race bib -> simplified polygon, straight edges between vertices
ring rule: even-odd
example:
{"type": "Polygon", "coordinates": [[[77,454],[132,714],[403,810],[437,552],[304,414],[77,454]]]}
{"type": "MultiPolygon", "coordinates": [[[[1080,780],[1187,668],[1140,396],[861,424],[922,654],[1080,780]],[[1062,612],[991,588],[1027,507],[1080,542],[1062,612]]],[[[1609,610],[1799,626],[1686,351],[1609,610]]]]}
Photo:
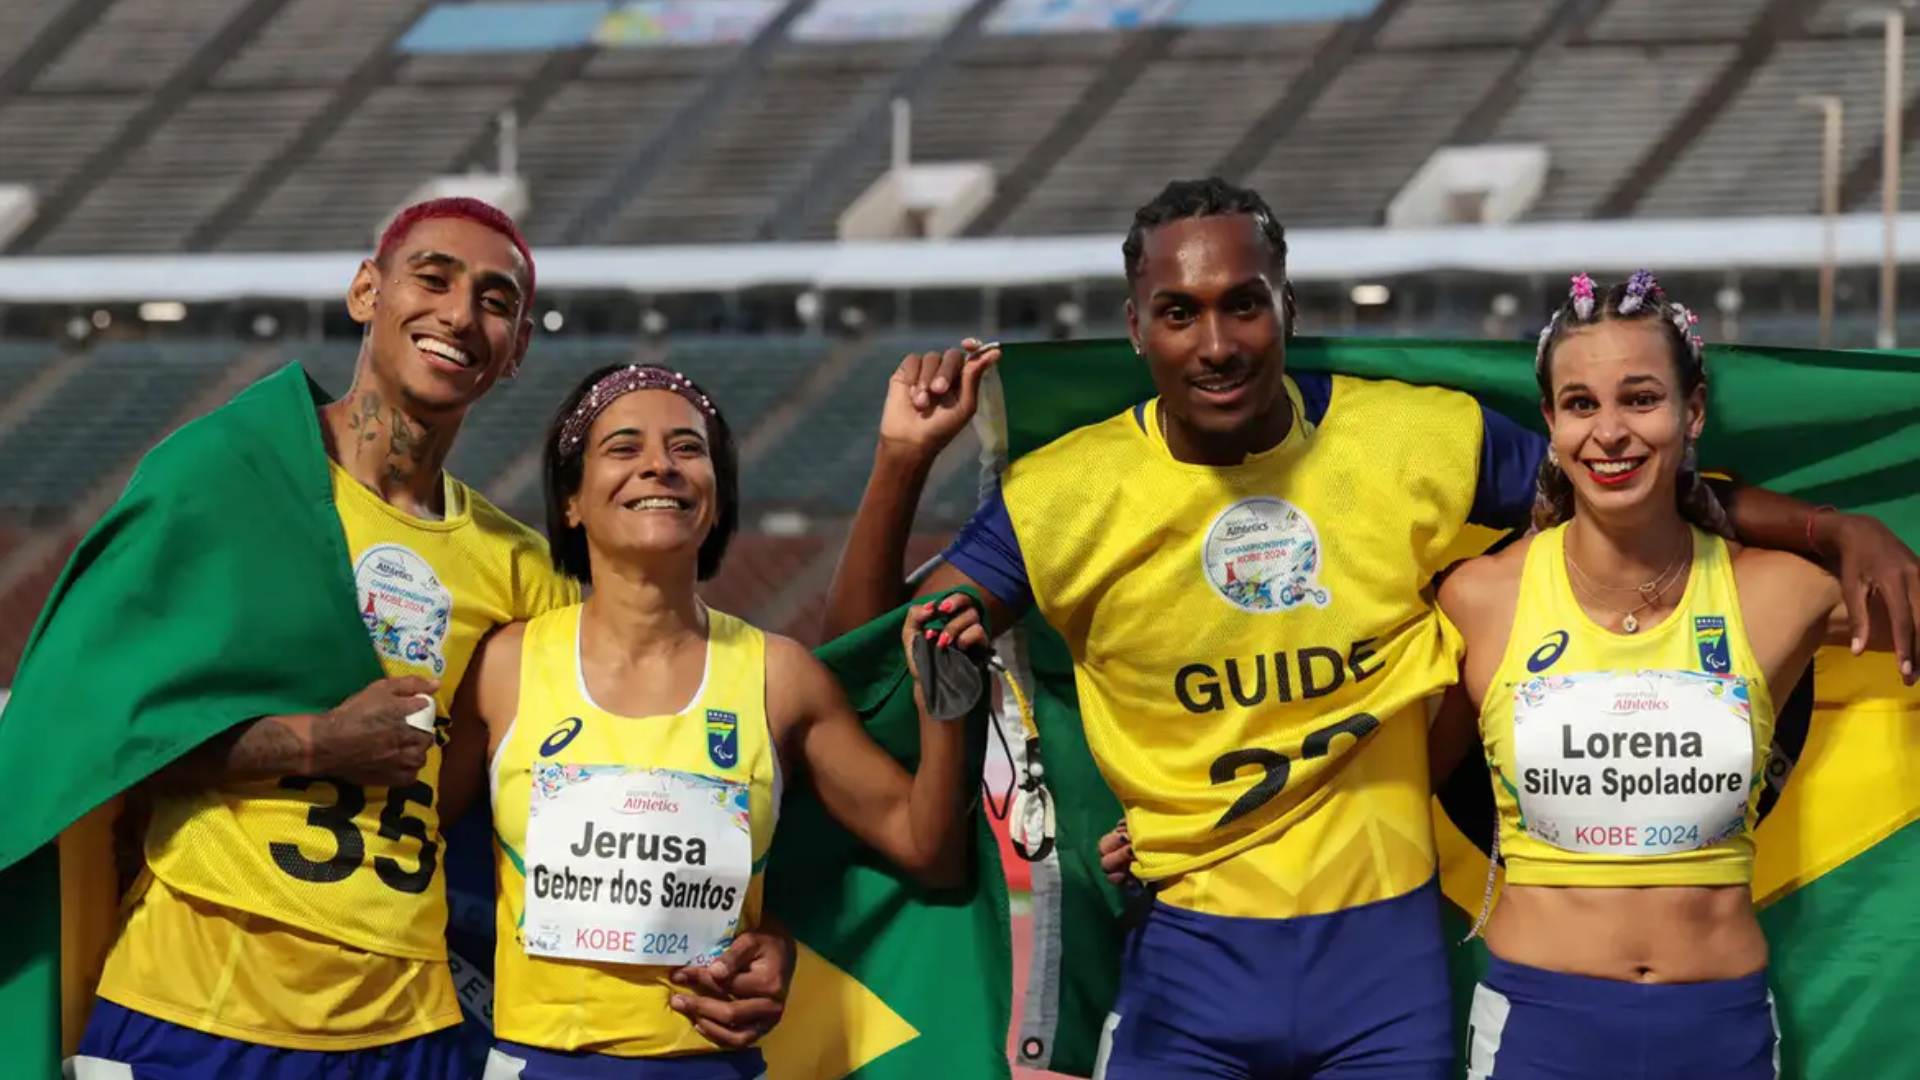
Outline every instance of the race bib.
{"type": "Polygon", "coordinates": [[[707,963],[724,951],[734,938],[752,874],[749,790],[744,784],[689,773],[622,766],[541,765],[535,766],[525,851],[525,948],[528,955],[617,963],[676,966],[707,963]]]}
{"type": "Polygon", "coordinates": [[[1747,680],[1687,672],[1588,672],[1529,680],[1516,688],[1513,737],[1522,828],[1536,839],[1567,851],[1622,856],[1665,855],[1708,847],[1743,830],[1756,771],[1747,680]]]}

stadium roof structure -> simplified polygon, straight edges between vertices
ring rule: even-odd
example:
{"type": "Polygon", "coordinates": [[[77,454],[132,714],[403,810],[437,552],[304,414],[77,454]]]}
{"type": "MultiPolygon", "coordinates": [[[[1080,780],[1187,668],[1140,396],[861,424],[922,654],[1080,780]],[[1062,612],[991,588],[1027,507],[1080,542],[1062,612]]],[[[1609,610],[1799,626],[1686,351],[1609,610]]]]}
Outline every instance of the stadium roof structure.
{"type": "MultiPolygon", "coordinates": [[[[1072,237],[545,249],[536,253],[543,293],[624,292],[642,295],[741,291],[769,285],[836,290],[962,289],[1107,280],[1120,277],[1119,235],[1098,238],[1072,237]]],[[[1819,267],[1826,230],[1820,217],[1766,218],[1523,223],[1499,228],[1447,227],[1414,230],[1308,229],[1290,231],[1290,277],[1299,282],[1351,282],[1446,270],[1498,274],[1621,273],[1652,266],[1663,272],[1819,267]]],[[[200,302],[253,299],[332,301],[339,298],[365,252],[0,258],[0,303],[200,302]]],[[[1835,248],[1839,265],[1877,265],[1882,255],[1883,221],[1874,215],[1851,215],[1836,221],[1835,248]]],[[[1920,213],[1899,218],[1897,257],[1904,262],[1920,262],[1920,213]]]]}

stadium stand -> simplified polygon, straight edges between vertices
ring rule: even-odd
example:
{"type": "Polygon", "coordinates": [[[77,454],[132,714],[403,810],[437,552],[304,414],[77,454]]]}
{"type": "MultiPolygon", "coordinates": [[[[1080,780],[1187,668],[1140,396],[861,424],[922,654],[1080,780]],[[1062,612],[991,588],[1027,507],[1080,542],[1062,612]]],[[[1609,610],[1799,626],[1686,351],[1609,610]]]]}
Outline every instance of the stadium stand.
{"type": "Polygon", "coordinates": [[[1091,130],[1061,130],[1052,136],[1063,141],[1077,139],[998,231],[1010,235],[1111,230],[1151,193],[1140,190],[1171,161],[1184,162],[1194,171],[1212,166],[1305,68],[1324,37],[1324,28],[1290,26],[1278,28],[1211,28],[1187,30],[1163,48],[1165,53],[1142,66],[1129,65],[1130,81],[1091,130]]]}
{"type": "MultiPolygon", "coordinates": [[[[649,245],[674,271],[738,242],[834,240],[844,216],[890,169],[887,109],[896,96],[912,105],[912,161],[985,165],[994,189],[960,234],[968,240],[1092,235],[1117,242],[1133,210],[1170,177],[1217,174],[1261,189],[1289,226],[1374,229],[1436,151],[1496,145],[1545,148],[1551,166],[1522,223],[1807,216],[1820,209],[1822,120],[1807,97],[1834,94],[1846,109],[1840,205],[1853,214],[1880,208],[1883,43],[1873,14],[1903,0],[1182,0],[1103,5],[1158,15],[1047,26],[1053,12],[1099,13],[1104,0],[869,0],[854,0],[605,0],[378,0],[0,0],[0,257],[362,253],[389,214],[435,181],[507,169],[524,181],[529,205],[518,216],[535,247],[649,245]],[[7,215],[18,184],[39,203],[17,232],[7,215]],[[814,7],[839,11],[833,33],[806,26],[814,7]]],[[[999,289],[974,283],[911,295],[886,280],[808,294],[815,314],[799,314],[797,288],[651,289],[620,282],[615,299],[552,287],[542,274],[543,324],[523,371],[473,410],[449,468],[519,519],[541,527],[540,436],[562,394],[593,366],[624,360],[671,363],[703,382],[730,416],[743,458],[743,529],[705,595],[714,606],[817,645],[829,582],[871,460],[888,373],[907,350],[940,347],[970,332],[1111,335],[1120,332],[1118,280],[999,289]]],[[[347,390],[359,347],[336,302],[245,300],[177,327],[90,296],[69,305],[0,298],[0,693],[68,557],[151,445],[260,375],[297,359],[329,394],[347,390]]],[[[1449,266],[1411,280],[1301,280],[1306,332],[1521,337],[1566,271],[1495,274],[1449,266]],[[1389,287],[1393,302],[1363,306],[1358,290],[1389,287]]],[[[1792,345],[1816,341],[1810,267],[1677,273],[1714,335],[1792,345]]],[[[933,557],[979,501],[978,442],[965,433],[932,470],[906,559],[911,569],[933,557]]],[[[1873,341],[1873,253],[1840,267],[1838,333],[1847,347],[1873,341]]],[[[1920,170],[1920,50],[1907,50],[1904,169],[1920,170]]],[[[1908,182],[1900,204],[1920,211],[1920,184],[1908,182]]],[[[1898,321],[1909,342],[1920,335],[1916,314],[1898,321]]],[[[1920,306],[1911,271],[1902,298],[1920,306]]]]}
{"type": "MultiPolygon", "coordinates": [[[[1043,33],[1010,32],[1001,16],[1041,6],[1006,0],[946,4],[958,17],[912,40],[795,40],[793,4],[769,3],[772,21],[720,38],[635,44],[588,35],[521,46],[425,49],[411,35],[438,6],[433,0],[0,0],[0,184],[29,184],[41,199],[37,219],[6,243],[5,255],[363,251],[384,217],[432,178],[497,166],[500,115],[514,116],[512,162],[531,196],[522,220],[534,240],[576,234],[591,244],[648,245],[833,238],[840,214],[888,168],[888,142],[872,123],[896,92],[912,101],[914,161],[985,163],[997,178],[990,203],[964,230],[970,236],[1120,235],[1131,210],[1169,175],[1217,172],[1260,188],[1293,226],[1371,226],[1436,149],[1489,143],[1544,145],[1553,165],[1528,218],[1552,221],[1810,213],[1819,207],[1819,118],[1801,99],[1835,93],[1846,103],[1844,207],[1871,210],[1879,200],[1879,35],[1855,24],[1876,0],[1424,0],[1274,5],[1273,25],[1192,26],[1180,21],[1043,33]]],[[[541,335],[521,376],[476,408],[451,468],[515,514],[538,521],[538,436],[560,394],[591,366],[622,359],[667,360],[708,385],[728,411],[742,447],[748,526],[711,593],[717,603],[813,639],[842,521],[858,500],[888,371],[903,352],[959,337],[945,325],[863,333],[761,336],[679,314],[667,335],[627,326],[541,335]]],[[[94,512],[148,446],[247,379],[298,358],[330,393],[346,389],[357,346],[349,339],[244,343],[240,337],[120,340],[0,342],[0,611],[32,609],[94,512]]],[[[977,447],[967,436],[930,479],[914,561],[930,555],[977,501],[977,447]]],[[[1795,341],[1811,333],[1803,312],[1751,312],[1750,325],[1795,341]]],[[[1436,313],[1433,326],[1479,326],[1488,295],[1476,310],[1436,313]]],[[[0,671],[26,630],[0,619],[0,671]]],[[[1114,332],[1111,296],[1084,314],[1099,332],[1114,332]]],[[[1909,112],[1920,105],[1920,60],[1909,52],[1909,112]]],[[[1308,312],[1339,305],[1315,294],[1308,312]]]]}
{"type": "Polygon", "coordinates": [[[12,403],[56,356],[53,347],[38,344],[0,343],[0,409],[7,403],[12,403]]]}
{"type": "Polygon", "coordinates": [[[767,70],[697,147],[691,149],[678,167],[666,170],[605,228],[608,240],[618,243],[728,242],[750,240],[786,185],[797,181],[808,152],[829,134],[842,109],[884,87],[914,55],[895,41],[840,44],[796,42],[776,53],[767,70]]]}
{"type": "Polygon", "coordinates": [[[0,437],[0,460],[8,463],[0,478],[0,511],[28,515],[69,506],[137,454],[143,453],[182,420],[188,404],[227,373],[240,347],[230,342],[147,343],[127,342],[107,344],[96,350],[44,402],[0,437]]]}
{"type": "MultiPolygon", "coordinates": [[[[1142,195],[1143,176],[1226,167],[1264,188],[1301,224],[1375,224],[1400,184],[1470,116],[1484,137],[1546,141],[1556,158],[1552,189],[1532,213],[1541,218],[1804,211],[1817,206],[1817,154],[1777,169],[1782,149],[1816,144],[1818,118],[1795,103],[1803,92],[1840,93],[1849,104],[1848,163],[1857,174],[1876,157],[1877,41],[1848,22],[1865,1],[1731,0],[1690,6],[1651,0],[1386,0],[1358,19],[1230,27],[1159,25],[1124,31],[958,35],[947,63],[914,80],[928,42],[782,40],[757,65],[742,62],[744,43],[619,49],[586,41],[570,49],[417,55],[401,49],[403,36],[433,5],[362,0],[7,0],[0,4],[0,144],[9,147],[0,177],[43,191],[41,219],[10,244],[11,254],[352,249],[425,178],[491,162],[491,130],[503,109],[515,112],[534,234],[561,227],[604,191],[621,189],[622,153],[710,106],[715,114],[644,167],[630,198],[617,199],[593,233],[599,243],[703,243],[755,239],[774,227],[793,238],[831,237],[835,218],[886,165],[885,140],[848,138],[854,122],[903,89],[917,105],[916,151],[927,161],[985,161],[1004,181],[994,205],[973,227],[1009,236],[1109,230],[1142,195]],[[813,157],[836,146],[849,150],[830,192],[811,193],[813,157]],[[798,221],[769,222],[780,207],[801,207],[798,221]]],[[[1848,205],[1870,205],[1875,177],[1851,184],[1848,205]]]]}

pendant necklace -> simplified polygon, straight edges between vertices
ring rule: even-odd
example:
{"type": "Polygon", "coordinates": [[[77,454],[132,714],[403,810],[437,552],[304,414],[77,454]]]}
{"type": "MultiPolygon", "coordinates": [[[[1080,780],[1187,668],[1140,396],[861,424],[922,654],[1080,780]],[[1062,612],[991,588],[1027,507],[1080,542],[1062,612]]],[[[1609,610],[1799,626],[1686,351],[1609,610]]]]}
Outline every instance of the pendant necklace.
{"type": "Polygon", "coordinates": [[[1580,568],[1563,544],[1563,553],[1567,564],[1577,579],[1582,579],[1600,589],[1616,592],[1637,594],[1641,600],[1631,608],[1623,610],[1601,598],[1579,581],[1574,581],[1575,586],[1588,600],[1622,616],[1621,629],[1628,634],[1637,633],[1640,623],[1636,613],[1658,602],[1664,593],[1670,586],[1677,570],[1686,562],[1691,544],[1689,535],[1689,543],[1683,547],[1666,569],[1653,580],[1631,586],[1611,586],[1597,581],[1580,568]]]}

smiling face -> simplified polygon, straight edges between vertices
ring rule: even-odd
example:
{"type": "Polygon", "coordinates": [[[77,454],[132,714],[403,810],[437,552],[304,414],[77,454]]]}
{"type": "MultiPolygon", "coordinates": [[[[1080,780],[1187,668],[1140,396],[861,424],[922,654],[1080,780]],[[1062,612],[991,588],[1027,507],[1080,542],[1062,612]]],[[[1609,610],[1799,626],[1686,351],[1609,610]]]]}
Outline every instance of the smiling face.
{"type": "Polygon", "coordinates": [[[1661,506],[1677,513],[1676,483],[1689,444],[1698,438],[1705,421],[1705,383],[1685,386],[1670,327],[1654,319],[1614,319],[1568,331],[1550,353],[1551,397],[1543,407],[1555,451],[1574,488],[1580,512],[1607,515],[1640,514],[1661,506]]]}
{"type": "Polygon", "coordinates": [[[1282,271],[1255,217],[1244,213],[1181,219],[1156,227],[1144,235],[1140,270],[1128,308],[1129,329],[1147,359],[1167,413],[1203,436],[1228,441],[1257,439],[1264,421],[1284,393],[1285,337],[1282,314],[1282,271]]]}
{"type": "Polygon", "coordinates": [[[719,514],[718,481],[706,417],[690,402],[674,392],[643,390],[617,397],[595,420],[586,436],[579,489],[566,503],[567,525],[584,528],[593,561],[642,562],[684,559],[689,573],[695,572],[700,548],[714,527],[719,514]]]}
{"type": "Polygon", "coordinates": [[[349,313],[369,331],[367,378],[380,390],[428,414],[462,412],[503,377],[511,377],[527,347],[532,325],[526,316],[527,266],[511,240],[483,224],[462,218],[433,218],[417,224],[383,260],[363,262],[349,297],[349,313]]]}

